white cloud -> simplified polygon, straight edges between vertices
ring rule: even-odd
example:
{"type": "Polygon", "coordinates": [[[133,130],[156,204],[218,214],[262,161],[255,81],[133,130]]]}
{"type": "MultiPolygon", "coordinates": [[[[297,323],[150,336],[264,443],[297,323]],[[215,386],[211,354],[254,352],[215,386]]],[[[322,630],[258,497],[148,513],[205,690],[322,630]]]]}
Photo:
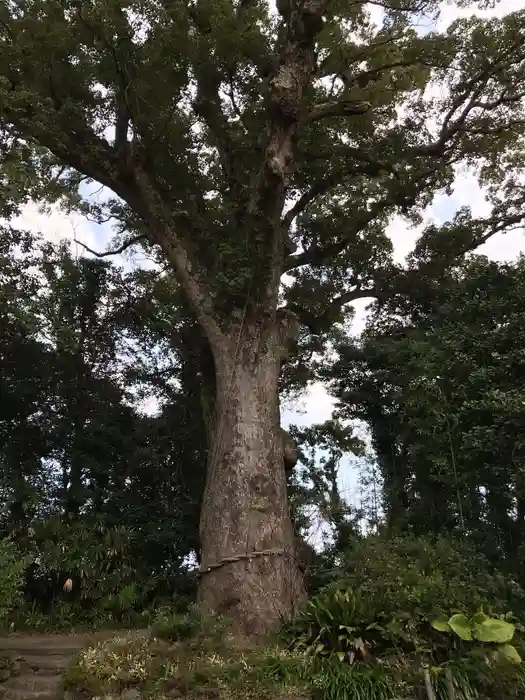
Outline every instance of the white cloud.
{"type": "Polygon", "coordinates": [[[91,224],[80,214],[76,213],[66,214],[57,204],[48,206],[44,211],[39,203],[29,202],[24,206],[20,215],[12,220],[11,224],[15,227],[42,235],[47,240],[53,243],[58,243],[62,240],[68,240],[73,242],[75,255],[80,255],[82,251],[81,247],[74,244],[74,240],[80,240],[90,247],[95,248],[96,242],[95,225],[91,224]]]}
{"type": "Polygon", "coordinates": [[[324,422],[330,419],[334,406],[334,400],[327,393],[323,386],[318,383],[313,383],[309,389],[306,396],[299,404],[294,406],[289,404],[284,407],[282,413],[283,424],[287,426],[292,423],[299,426],[306,426],[324,422]]]}
{"type": "Polygon", "coordinates": [[[481,10],[473,6],[461,8],[455,3],[445,2],[441,3],[440,16],[437,23],[437,28],[440,32],[444,30],[453,22],[459,18],[469,17],[473,15],[484,18],[489,18],[494,17],[501,18],[508,14],[525,8],[525,0],[499,0],[494,7],[485,10],[481,10]]]}

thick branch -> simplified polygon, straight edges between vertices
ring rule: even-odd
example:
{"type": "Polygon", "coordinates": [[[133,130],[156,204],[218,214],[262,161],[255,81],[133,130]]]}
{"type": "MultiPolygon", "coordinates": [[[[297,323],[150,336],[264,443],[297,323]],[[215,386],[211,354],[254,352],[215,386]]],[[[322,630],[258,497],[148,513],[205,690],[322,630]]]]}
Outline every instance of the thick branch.
{"type": "Polygon", "coordinates": [[[133,45],[129,23],[122,9],[115,5],[113,8],[114,18],[119,26],[117,46],[104,32],[99,25],[93,25],[83,13],[81,3],[77,9],[77,16],[82,23],[91,33],[94,41],[101,41],[110,55],[114,65],[116,76],[114,88],[115,110],[115,148],[119,161],[119,166],[123,172],[129,168],[129,146],[128,137],[130,124],[134,122],[135,129],[137,126],[137,119],[133,119],[134,116],[130,99],[132,88],[132,78],[135,73],[133,62],[130,58],[133,50],[133,45]]]}
{"type": "Polygon", "coordinates": [[[345,178],[349,175],[369,174],[371,177],[380,175],[383,172],[389,172],[388,168],[382,164],[377,162],[370,162],[356,167],[351,165],[347,169],[341,170],[336,170],[330,173],[325,177],[314,183],[310,189],[306,191],[285,215],[282,220],[282,224],[284,228],[288,228],[296,217],[304,211],[310,204],[336,186],[343,183],[345,178]]]}
{"type": "MultiPolygon", "coordinates": [[[[222,110],[220,91],[221,83],[223,79],[218,68],[213,68],[207,63],[205,69],[197,69],[197,93],[192,105],[196,115],[203,120],[213,140],[219,154],[222,169],[231,188],[235,184],[234,171],[234,160],[233,145],[228,121],[222,110]]],[[[208,17],[200,12],[199,3],[197,7],[187,7],[188,16],[199,34],[206,50],[208,37],[211,33],[211,28],[208,17]]]]}
{"type": "MultiPolygon", "coordinates": [[[[436,155],[443,154],[448,144],[454,135],[460,131],[467,132],[471,130],[465,124],[473,109],[480,108],[487,110],[504,103],[499,101],[483,103],[481,99],[483,92],[490,80],[512,57],[514,53],[518,53],[517,60],[523,60],[521,55],[524,39],[520,38],[504,49],[498,57],[492,61],[488,60],[484,67],[476,73],[462,85],[452,102],[443,120],[438,139],[434,144],[413,149],[413,153],[420,153],[428,155],[436,155]]],[[[512,98],[506,99],[505,103],[520,102],[521,94],[517,93],[512,98]]]]}
{"type": "Polygon", "coordinates": [[[341,308],[347,304],[365,298],[379,298],[383,295],[379,288],[375,286],[365,288],[357,287],[356,289],[345,292],[332,300],[331,304],[337,308],[341,308]]]}
{"type": "Polygon", "coordinates": [[[306,115],[302,121],[303,124],[308,124],[325,118],[334,117],[340,117],[361,115],[367,112],[371,107],[371,103],[365,101],[343,100],[329,102],[323,103],[316,106],[306,115]]]}
{"type": "MultiPolygon", "coordinates": [[[[286,261],[285,270],[289,271],[304,265],[320,266],[329,263],[333,260],[349,245],[351,238],[347,235],[336,243],[322,247],[316,245],[296,255],[289,256],[286,261]]],[[[378,203],[369,211],[362,212],[360,216],[354,218],[351,235],[355,235],[362,230],[378,216],[394,204],[388,199],[378,203]]]]}
{"type": "MultiPolygon", "coordinates": [[[[410,297],[417,288],[418,279],[436,278],[465,255],[489,240],[495,233],[508,231],[517,226],[523,226],[525,219],[525,211],[513,214],[505,214],[500,217],[494,216],[485,221],[480,220],[472,222],[472,228],[484,229],[473,235],[471,240],[455,250],[452,256],[438,256],[428,262],[423,263],[416,269],[401,270],[392,280],[392,273],[384,274],[384,279],[388,280],[388,284],[382,283],[379,276],[376,283],[365,288],[358,285],[353,289],[342,293],[331,300],[325,314],[315,316],[312,312],[292,304],[290,308],[304,326],[308,327],[314,335],[318,335],[327,330],[335,313],[347,304],[365,298],[375,299],[384,302],[393,297],[397,296],[410,297]]],[[[525,199],[512,203],[518,209],[525,204],[525,199]]]]}
{"type": "Polygon", "coordinates": [[[347,304],[360,299],[369,298],[382,298],[383,294],[378,287],[371,287],[365,288],[358,287],[340,295],[331,300],[325,313],[316,315],[310,311],[294,304],[290,308],[303,326],[307,327],[313,335],[320,335],[327,330],[332,324],[334,316],[347,304]]]}
{"type": "Polygon", "coordinates": [[[338,171],[334,171],[314,184],[310,189],[306,191],[285,215],[282,220],[282,226],[287,230],[295,218],[306,209],[308,205],[314,201],[320,196],[336,185],[341,181],[341,173],[338,171]]]}
{"type": "MultiPolygon", "coordinates": [[[[316,151],[312,149],[301,151],[301,156],[305,161],[322,160],[327,160],[340,157],[350,159],[370,165],[387,172],[396,172],[393,164],[381,160],[361,148],[340,143],[331,145],[325,150],[316,151]]],[[[381,143],[378,143],[377,150],[381,151],[381,143]]]]}

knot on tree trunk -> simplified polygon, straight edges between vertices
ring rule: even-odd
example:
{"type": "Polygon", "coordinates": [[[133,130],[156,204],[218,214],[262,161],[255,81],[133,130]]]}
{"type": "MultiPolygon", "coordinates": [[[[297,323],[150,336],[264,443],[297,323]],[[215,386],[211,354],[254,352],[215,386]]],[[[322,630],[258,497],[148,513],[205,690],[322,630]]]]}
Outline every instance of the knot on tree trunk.
{"type": "Polygon", "coordinates": [[[282,428],[280,428],[283,452],[284,466],[286,472],[291,471],[297,463],[299,455],[297,446],[295,440],[287,431],[282,428]]]}
{"type": "Polygon", "coordinates": [[[298,122],[301,115],[301,97],[300,81],[302,74],[300,68],[296,64],[289,65],[285,64],[280,66],[277,72],[271,79],[269,83],[270,87],[271,105],[273,109],[274,113],[278,113],[287,120],[298,122]]]}
{"type": "Polygon", "coordinates": [[[297,353],[298,341],[300,331],[302,324],[297,315],[293,312],[286,308],[277,309],[277,317],[279,325],[279,338],[281,357],[281,364],[285,362],[297,353]]]}

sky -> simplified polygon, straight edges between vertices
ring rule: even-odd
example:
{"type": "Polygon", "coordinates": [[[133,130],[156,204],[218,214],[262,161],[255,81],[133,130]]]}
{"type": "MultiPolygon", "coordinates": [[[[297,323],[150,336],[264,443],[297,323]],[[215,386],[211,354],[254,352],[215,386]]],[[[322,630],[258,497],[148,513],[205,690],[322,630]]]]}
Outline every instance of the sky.
{"type": "MultiPolygon", "coordinates": [[[[13,222],[14,226],[41,233],[48,239],[57,242],[62,239],[79,240],[95,250],[104,250],[111,236],[109,225],[98,225],[90,223],[78,214],[65,214],[55,207],[49,213],[41,213],[36,203],[30,202],[24,208],[20,217],[13,222]]],[[[457,177],[451,196],[439,195],[425,213],[425,223],[433,221],[439,223],[449,220],[461,206],[469,205],[480,215],[487,207],[486,200],[474,177],[466,172],[457,177]]],[[[297,406],[284,406],[282,419],[285,427],[290,424],[307,425],[323,422],[331,417],[333,402],[321,385],[313,385],[297,406]]],[[[420,23],[418,27],[422,34],[434,27],[441,31],[457,18],[475,14],[479,16],[503,16],[507,13],[525,8],[525,0],[501,0],[494,8],[482,11],[471,8],[460,8],[452,2],[443,3],[441,13],[436,25],[420,23]]],[[[512,233],[496,235],[477,250],[494,260],[512,261],[525,250],[525,236],[523,231],[513,231],[512,233]]],[[[387,231],[393,243],[395,260],[402,262],[413,247],[422,227],[410,228],[399,216],[391,221],[387,231]]],[[[342,494],[352,503],[359,505],[356,462],[349,459],[341,466],[340,479],[342,494]]],[[[354,304],[355,314],[352,331],[357,334],[363,329],[366,318],[366,307],[371,300],[361,300],[354,304]]],[[[116,255],[114,263],[129,266],[129,260],[116,255]]],[[[138,252],[134,264],[148,265],[138,252]]],[[[77,255],[82,255],[82,248],[76,244],[77,255]]],[[[376,15],[379,19],[380,9],[375,6],[376,15]]],[[[93,193],[100,188],[93,185],[93,193]]]]}

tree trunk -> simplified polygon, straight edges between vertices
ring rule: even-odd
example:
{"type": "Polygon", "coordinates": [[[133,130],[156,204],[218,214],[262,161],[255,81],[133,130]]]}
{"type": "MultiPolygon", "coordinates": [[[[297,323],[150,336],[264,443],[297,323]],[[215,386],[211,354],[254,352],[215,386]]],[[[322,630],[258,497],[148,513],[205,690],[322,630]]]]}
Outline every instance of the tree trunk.
{"type": "Polygon", "coordinates": [[[238,633],[251,637],[263,635],[280,621],[291,617],[304,593],[303,581],[297,565],[293,531],[288,504],[279,411],[278,384],[281,356],[277,324],[250,323],[240,334],[238,328],[213,344],[216,379],[215,425],[208,463],[207,479],[201,514],[201,575],[199,593],[201,609],[225,615],[231,619],[238,633]]]}

